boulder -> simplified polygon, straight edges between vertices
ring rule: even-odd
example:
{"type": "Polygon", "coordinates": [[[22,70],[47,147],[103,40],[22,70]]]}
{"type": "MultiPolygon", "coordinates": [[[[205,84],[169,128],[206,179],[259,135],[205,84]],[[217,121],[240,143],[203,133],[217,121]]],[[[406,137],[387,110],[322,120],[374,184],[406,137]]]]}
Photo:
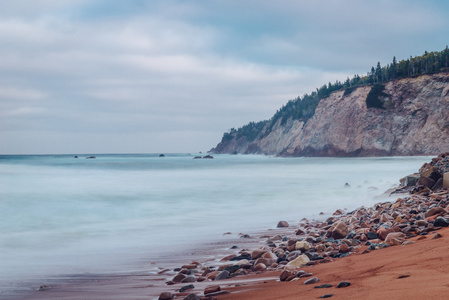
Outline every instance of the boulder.
{"type": "Polygon", "coordinates": [[[421,176],[417,184],[420,185],[424,186],[430,189],[435,185],[436,181],[430,178],[421,176]]]}

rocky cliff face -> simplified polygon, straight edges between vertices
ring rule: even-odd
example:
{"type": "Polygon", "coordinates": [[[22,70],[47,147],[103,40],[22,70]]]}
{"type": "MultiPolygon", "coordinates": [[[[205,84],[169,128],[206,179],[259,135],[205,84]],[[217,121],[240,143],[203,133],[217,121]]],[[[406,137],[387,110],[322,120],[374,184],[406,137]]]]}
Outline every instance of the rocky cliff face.
{"type": "Polygon", "coordinates": [[[255,139],[250,141],[244,136],[238,138],[235,134],[232,139],[224,140],[210,151],[216,153],[224,153],[265,154],[287,156],[379,156],[402,155],[433,155],[449,150],[449,73],[441,73],[392,81],[385,84],[383,101],[388,104],[388,109],[366,108],[366,98],[372,87],[367,86],[358,88],[348,95],[344,95],[344,91],[335,92],[329,97],[320,101],[313,117],[305,123],[297,120],[288,120],[281,126],[281,119],[268,131],[268,127],[255,139]]]}

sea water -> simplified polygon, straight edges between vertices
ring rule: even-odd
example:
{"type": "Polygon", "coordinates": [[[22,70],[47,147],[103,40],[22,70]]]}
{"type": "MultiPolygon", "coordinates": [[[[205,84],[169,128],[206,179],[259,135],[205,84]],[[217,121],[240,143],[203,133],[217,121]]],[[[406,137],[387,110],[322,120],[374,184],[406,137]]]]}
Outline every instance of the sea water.
{"type": "Polygon", "coordinates": [[[0,290],[3,295],[30,288],[29,283],[66,274],[92,274],[106,272],[131,271],[141,259],[156,257],[161,250],[206,241],[227,232],[240,232],[249,233],[254,230],[274,228],[279,220],[284,220],[296,224],[303,218],[318,218],[321,211],[328,215],[340,208],[353,209],[387,200],[384,191],[398,185],[401,177],[417,171],[430,157],[344,158],[283,158],[249,155],[214,155],[214,159],[194,159],[192,154],[166,154],[163,158],[156,154],[96,155],[96,159],[86,159],[86,154],[76,158],[72,155],[0,156],[0,290]]]}

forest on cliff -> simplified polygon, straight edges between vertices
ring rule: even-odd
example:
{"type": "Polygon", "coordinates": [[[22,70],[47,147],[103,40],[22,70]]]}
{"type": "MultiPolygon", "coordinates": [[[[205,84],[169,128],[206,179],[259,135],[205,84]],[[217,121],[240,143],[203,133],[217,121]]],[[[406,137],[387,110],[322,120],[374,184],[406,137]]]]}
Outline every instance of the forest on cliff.
{"type": "Polygon", "coordinates": [[[440,51],[429,52],[425,51],[423,55],[408,58],[397,62],[395,56],[390,64],[382,66],[380,62],[363,76],[355,75],[351,78],[348,77],[344,82],[339,81],[331,82],[322,86],[309,94],[305,94],[289,101],[284,105],[268,120],[256,122],[251,122],[237,129],[232,128],[222,136],[222,143],[235,138],[245,137],[248,141],[252,141],[257,137],[261,138],[269,133],[274,124],[280,120],[282,126],[289,119],[296,120],[300,120],[305,122],[315,114],[315,110],[321,100],[328,97],[334,92],[340,90],[345,90],[344,95],[349,94],[356,88],[362,86],[374,86],[372,97],[367,97],[367,107],[374,107],[383,108],[383,103],[379,102],[377,96],[382,94],[383,87],[383,83],[398,79],[415,77],[426,74],[433,74],[441,72],[449,71],[449,49],[447,45],[444,50],[440,51]]]}

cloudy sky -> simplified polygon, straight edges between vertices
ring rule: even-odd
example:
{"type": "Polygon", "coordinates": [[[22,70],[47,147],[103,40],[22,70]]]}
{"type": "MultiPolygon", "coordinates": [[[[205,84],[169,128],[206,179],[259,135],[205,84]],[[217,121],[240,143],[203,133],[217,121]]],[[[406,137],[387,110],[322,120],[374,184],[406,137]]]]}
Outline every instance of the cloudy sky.
{"type": "Polygon", "coordinates": [[[428,51],[442,51],[449,42],[449,1],[387,0],[288,0],[191,0],[0,0],[0,154],[87,153],[155,153],[208,151],[220,141],[223,133],[233,127],[237,128],[249,122],[268,119],[288,100],[312,91],[330,81],[343,80],[356,74],[364,74],[379,61],[383,65],[390,62],[394,55],[399,60],[428,51]]]}

